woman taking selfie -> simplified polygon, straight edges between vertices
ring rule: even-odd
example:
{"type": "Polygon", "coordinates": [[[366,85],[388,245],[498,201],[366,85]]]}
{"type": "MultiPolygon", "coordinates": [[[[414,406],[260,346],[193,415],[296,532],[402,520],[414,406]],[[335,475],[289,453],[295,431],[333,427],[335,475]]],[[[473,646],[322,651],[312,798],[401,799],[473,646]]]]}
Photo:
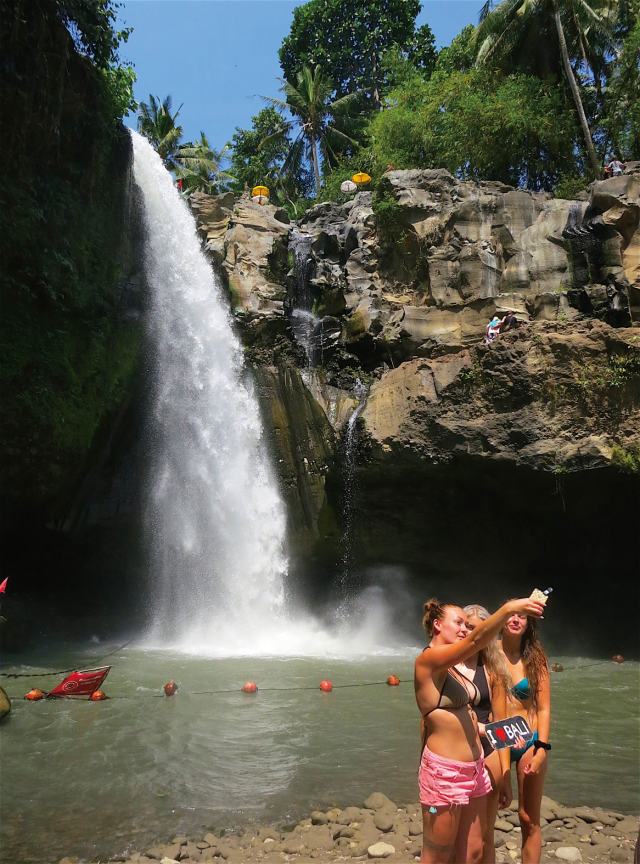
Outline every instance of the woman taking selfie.
{"type": "Polygon", "coordinates": [[[541,855],[541,839],[540,810],[548,759],[550,723],[550,679],[546,655],[536,635],[536,620],[521,611],[509,617],[502,631],[502,649],[512,685],[508,693],[508,710],[510,715],[519,715],[526,719],[533,732],[533,738],[522,748],[511,748],[511,758],[516,767],[519,806],[518,811],[522,834],[522,864],[539,864],[541,855]]]}
{"type": "Polygon", "coordinates": [[[460,607],[431,600],[425,603],[423,623],[431,644],[416,658],[414,680],[417,704],[422,716],[423,730],[423,748],[419,772],[420,799],[423,812],[423,846],[421,860],[424,864],[447,864],[451,860],[464,864],[477,864],[482,857],[486,801],[491,785],[485,766],[476,717],[470,708],[482,698],[477,687],[453,667],[487,646],[511,616],[520,614],[540,617],[545,609],[541,603],[528,598],[508,602],[469,633],[466,627],[466,617],[460,607]]]}

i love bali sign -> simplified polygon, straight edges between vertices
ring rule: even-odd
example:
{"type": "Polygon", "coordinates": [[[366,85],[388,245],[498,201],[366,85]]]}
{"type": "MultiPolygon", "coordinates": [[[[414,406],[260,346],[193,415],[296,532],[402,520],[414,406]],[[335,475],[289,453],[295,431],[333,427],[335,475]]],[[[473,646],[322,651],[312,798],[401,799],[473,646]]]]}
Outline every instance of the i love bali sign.
{"type": "Polygon", "coordinates": [[[487,739],[494,749],[498,750],[515,745],[517,740],[521,737],[526,742],[532,738],[533,734],[527,722],[523,717],[517,716],[513,716],[500,721],[493,722],[485,725],[485,731],[487,739]]]}

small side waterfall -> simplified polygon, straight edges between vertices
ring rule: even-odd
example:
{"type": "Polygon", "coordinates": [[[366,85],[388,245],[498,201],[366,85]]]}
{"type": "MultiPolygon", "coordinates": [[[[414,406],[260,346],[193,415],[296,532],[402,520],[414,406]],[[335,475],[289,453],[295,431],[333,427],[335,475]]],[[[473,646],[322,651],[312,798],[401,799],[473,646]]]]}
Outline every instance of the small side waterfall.
{"type": "Polygon", "coordinates": [[[340,588],[343,601],[347,600],[358,589],[353,580],[353,555],[352,551],[353,537],[353,519],[357,458],[357,446],[356,432],[357,420],[365,406],[368,394],[367,388],[358,378],[353,389],[354,394],[358,400],[358,404],[348,420],[343,441],[343,496],[342,519],[343,531],[341,541],[341,563],[340,588]]]}
{"type": "Polygon", "coordinates": [[[235,652],[268,650],[285,614],[285,513],[266,453],[258,404],[245,372],[242,349],[233,331],[223,292],[200,246],[193,217],[156,153],[144,138],[132,132],[135,180],[142,191],[146,234],[145,267],[150,299],[148,319],[153,385],[149,445],[150,473],[147,517],[151,550],[153,623],[149,636],[150,642],[193,650],[235,652]]]}
{"type": "Polygon", "coordinates": [[[305,352],[308,366],[313,366],[317,361],[318,349],[316,331],[321,320],[312,311],[312,300],[309,280],[313,262],[311,254],[311,247],[313,238],[309,235],[293,231],[290,240],[290,247],[294,255],[293,270],[293,306],[290,317],[293,333],[296,340],[303,348],[305,352]]]}

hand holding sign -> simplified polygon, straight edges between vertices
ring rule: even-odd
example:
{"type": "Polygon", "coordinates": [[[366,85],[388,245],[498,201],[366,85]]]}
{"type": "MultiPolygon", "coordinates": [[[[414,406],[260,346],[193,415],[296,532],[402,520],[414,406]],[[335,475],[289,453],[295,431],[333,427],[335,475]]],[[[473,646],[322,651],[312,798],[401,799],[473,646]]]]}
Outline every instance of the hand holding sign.
{"type": "Polygon", "coordinates": [[[517,716],[513,716],[500,721],[493,722],[485,725],[485,733],[489,742],[495,750],[499,750],[509,747],[518,746],[522,741],[527,742],[532,738],[533,734],[527,722],[523,717],[517,716]]]}

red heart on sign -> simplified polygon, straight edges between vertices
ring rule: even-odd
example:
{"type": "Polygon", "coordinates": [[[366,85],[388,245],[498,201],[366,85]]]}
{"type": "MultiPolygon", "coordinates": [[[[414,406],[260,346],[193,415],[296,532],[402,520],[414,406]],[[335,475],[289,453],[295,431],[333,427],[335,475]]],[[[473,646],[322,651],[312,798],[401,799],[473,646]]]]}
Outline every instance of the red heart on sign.
{"type": "Polygon", "coordinates": [[[503,728],[500,728],[496,729],[496,734],[500,741],[506,741],[507,737],[505,732],[503,728]]]}

